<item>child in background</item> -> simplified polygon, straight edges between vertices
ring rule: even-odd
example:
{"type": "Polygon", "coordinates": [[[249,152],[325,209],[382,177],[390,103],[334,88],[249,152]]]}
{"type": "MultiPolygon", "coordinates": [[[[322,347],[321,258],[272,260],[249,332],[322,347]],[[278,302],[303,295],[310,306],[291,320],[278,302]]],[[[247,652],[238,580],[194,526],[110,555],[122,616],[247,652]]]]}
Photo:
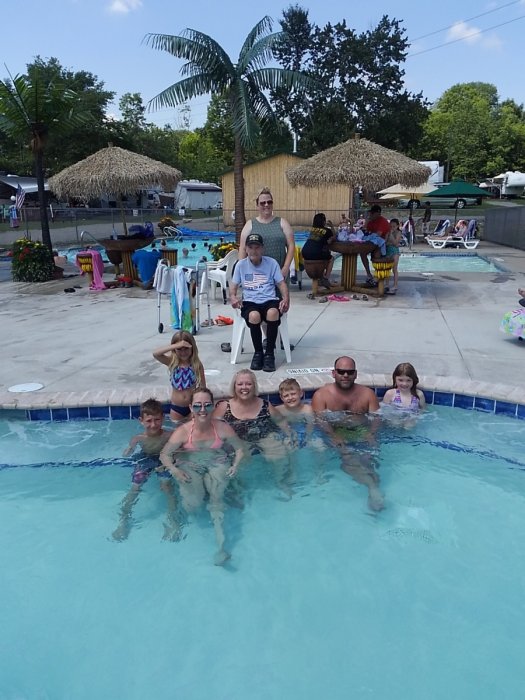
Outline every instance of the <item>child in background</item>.
{"type": "Polygon", "coordinates": [[[172,389],[170,409],[170,416],[173,421],[185,420],[190,414],[190,403],[192,391],[196,388],[206,388],[206,383],[204,369],[199,357],[196,343],[192,334],[187,331],[181,330],[173,334],[170,346],[159,348],[153,351],[153,357],[158,361],[168,367],[172,389]]]}
{"type": "Polygon", "coordinates": [[[160,481],[160,488],[166,495],[168,506],[168,525],[164,524],[165,530],[163,539],[178,540],[180,533],[180,528],[176,516],[176,501],[171,476],[169,472],[161,467],[160,458],[160,453],[170,438],[172,432],[163,429],[163,408],[161,403],[155,399],[149,399],[141,404],[139,421],[144,428],[144,432],[131,438],[130,442],[123,453],[124,457],[131,456],[138,446],[141,452],[137,454],[132,479],[132,487],[122,502],[119,525],[112,535],[114,540],[121,541],[126,539],[130,531],[132,508],[138,498],[141,487],[146,482],[153,471],[157,471],[160,481]]]}
{"type": "Polygon", "coordinates": [[[423,392],[417,388],[419,381],[415,368],[409,363],[401,363],[396,366],[392,376],[393,385],[384,395],[382,403],[386,405],[390,405],[402,409],[412,411],[417,411],[425,408],[426,404],[425,398],[423,392]]]}
{"type": "Polygon", "coordinates": [[[393,257],[394,261],[392,270],[393,274],[393,288],[385,287],[385,293],[395,295],[398,288],[398,269],[400,254],[400,245],[402,237],[402,232],[400,228],[400,221],[396,218],[392,218],[390,221],[390,226],[391,228],[386,240],[386,257],[393,257]]]}

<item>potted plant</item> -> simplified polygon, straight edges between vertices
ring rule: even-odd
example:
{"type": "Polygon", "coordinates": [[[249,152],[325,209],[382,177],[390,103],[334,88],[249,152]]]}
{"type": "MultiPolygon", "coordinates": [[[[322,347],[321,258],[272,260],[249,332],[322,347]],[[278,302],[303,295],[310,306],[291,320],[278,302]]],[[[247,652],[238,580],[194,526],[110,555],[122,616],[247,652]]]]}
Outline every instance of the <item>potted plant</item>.
{"type": "Polygon", "coordinates": [[[12,277],[14,281],[31,282],[44,282],[54,279],[55,269],[53,254],[48,247],[39,241],[33,241],[29,239],[23,238],[16,241],[13,246],[12,263],[12,277]]]}

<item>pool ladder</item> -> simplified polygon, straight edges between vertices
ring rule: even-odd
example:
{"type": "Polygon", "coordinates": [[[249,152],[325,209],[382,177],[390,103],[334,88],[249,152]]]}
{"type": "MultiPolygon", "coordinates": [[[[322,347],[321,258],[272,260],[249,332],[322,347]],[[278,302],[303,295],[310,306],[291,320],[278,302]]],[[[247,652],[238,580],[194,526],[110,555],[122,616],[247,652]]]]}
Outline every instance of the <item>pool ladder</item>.
{"type": "Polygon", "coordinates": [[[100,246],[100,241],[95,238],[89,231],[83,230],[80,233],[80,239],[83,243],[84,241],[84,237],[88,237],[93,240],[96,244],[100,246]]]}

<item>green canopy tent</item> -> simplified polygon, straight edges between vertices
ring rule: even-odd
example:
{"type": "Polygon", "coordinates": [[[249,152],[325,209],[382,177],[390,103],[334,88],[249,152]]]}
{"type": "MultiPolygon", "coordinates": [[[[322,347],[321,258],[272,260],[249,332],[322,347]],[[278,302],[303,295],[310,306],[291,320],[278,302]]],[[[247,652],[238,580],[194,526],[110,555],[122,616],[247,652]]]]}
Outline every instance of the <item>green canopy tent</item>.
{"type": "Polygon", "coordinates": [[[466,197],[473,197],[478,198],[491,196],[491,194],[485,190],[464,180],[455,180],[424,195],[427,198],[441,198],[439,197],[447,198],[456,197],[455,216],[454,222],[457,218],[458,201],[466,197]]]}

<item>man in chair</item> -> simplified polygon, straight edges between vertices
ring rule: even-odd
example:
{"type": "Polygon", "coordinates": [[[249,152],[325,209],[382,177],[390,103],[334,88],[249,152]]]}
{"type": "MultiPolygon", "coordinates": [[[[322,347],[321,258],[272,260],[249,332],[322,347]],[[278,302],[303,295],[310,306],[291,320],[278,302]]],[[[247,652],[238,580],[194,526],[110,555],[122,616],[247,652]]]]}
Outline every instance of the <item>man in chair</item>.
{"type": "Polygon", "coordinates": [[[255,371],[262,370],[266,372],[275,372],[275,347],[281,315],[287,312],[289,307],[289,294],[287,286],[278,263],[272,258],[263,255],[263,239],[260,234],[252,233],[247,236],[245,247],[247,257],[237,262],[230,285],[230,301],[233,308],[240,308],[242,316],[250,330],[254,351],[250,368],[255,371]],[[263,351],[261,322],[267,322],[267,335],[266,352],[263,351]],[[238,288],[242,287],[243,297],[242,304],[237,296],[238,288]],[[281,300],[277,297],[276,286],[281,294],[281,300]]]}

